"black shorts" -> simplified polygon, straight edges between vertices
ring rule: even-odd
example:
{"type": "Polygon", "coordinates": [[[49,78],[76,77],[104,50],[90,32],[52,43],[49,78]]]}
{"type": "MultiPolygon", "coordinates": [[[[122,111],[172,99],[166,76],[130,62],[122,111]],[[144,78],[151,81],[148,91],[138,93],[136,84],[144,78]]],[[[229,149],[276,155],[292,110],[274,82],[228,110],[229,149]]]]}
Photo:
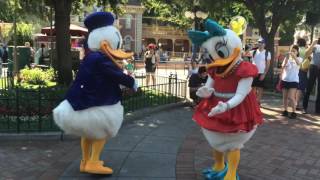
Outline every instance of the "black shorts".
{"type": "Polygon", "coordinates": [[[144,68],[146,69],[146,73],[155,73],[156,69],[156,65],[148,65],[144,68]]]}
{"type": "Polygon", "coordinates": [[[258,87],[263,88],[265,87],[264,83],[265,85],[264,81],[265,83],[265,79],[261,81],[259,79],[262,74],[258,74],[258,76],[253,79],[252,87],[258,87]]]}
{"type": "Polygon", "coordinates": [[[295,82],[291,82],[283,81],[282,79],[281,84],[282,88],[285,89],[298,88],[299,87],[299,83],[295,82]]]}

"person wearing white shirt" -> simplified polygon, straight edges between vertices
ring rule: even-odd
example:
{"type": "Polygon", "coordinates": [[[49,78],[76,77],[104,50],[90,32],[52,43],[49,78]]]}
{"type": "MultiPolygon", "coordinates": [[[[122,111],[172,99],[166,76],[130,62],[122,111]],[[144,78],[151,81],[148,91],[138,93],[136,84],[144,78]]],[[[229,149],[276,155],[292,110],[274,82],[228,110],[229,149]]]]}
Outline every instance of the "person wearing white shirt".
{"type": "Polygon", "coordinates": [[[257,100],[260,103],[261,98],[263,94],[263,90],[265,86],[264,83],[265,78],[270,66],[271,56],[270,52],[267,52],[265,48],[265,43],[264,39],[259,39],[258,42],[258,49],[253,51],[252,63],[256,65],[258,69],[258,76],[255,78],[254,79],[252,85],[254,91],[256,92],[257,100]]]}
{"type": "Polygon", "coordinates": [[[198,72],[199,66],[196,61],[191,61],[191,65],[189,67],[187,78],[188,80],[190,78],[192,74],[197,74],[198,72]]]}
{"type": "Polygon", "coordinates": [[[297,117],[297,114],[295,113],[296,107],[296,95],[297,89],[299,86],[299,66],[301,63],[303,59],[299,56],[299,48],[297,45],[293,45],[292,47],[291,45],[290,51],[284,60],[282,64],[281,82],[282,86],[283,98],[283,102],[284,110],[282,114],[284,116],[288,116],[293,119],[297,117]],[[289,115],[288,111],[288,107],[289,103],[292,109],[292,113],[289,115]]]}

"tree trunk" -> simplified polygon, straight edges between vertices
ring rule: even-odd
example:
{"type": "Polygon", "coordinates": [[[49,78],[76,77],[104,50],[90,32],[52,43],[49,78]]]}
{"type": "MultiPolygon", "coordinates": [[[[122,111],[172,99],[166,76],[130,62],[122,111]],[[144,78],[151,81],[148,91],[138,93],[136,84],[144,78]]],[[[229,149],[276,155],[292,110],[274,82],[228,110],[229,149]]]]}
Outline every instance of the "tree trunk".
{"type": "Polygon", "coordinates": [[[55,0],[54,2],[55,16],[55,21],[56,43],[56,65],[58,72],[58,83],[62,85],[69,85],[72,81],[72,66],[70,38],[69,28],[70,24],[70,17],[72,2],[72,0],[55,0]]]}
{"type": "Polygon", "coordinates": [[[270,35],[270,34],[266,37],[265,38],[267,43],[266,45],[266,49],[269,53],[270,51],[271,56],[271,60],[269,70],[268,72],[266,82],[267,80],[267,84],[271,84],[273,88],[274,87],[276,86],[274,86],[277,80],[275,75],[274,77],[274,65],[276,61],[275,60],[275,56],[274,39],[275,35],[270,35]]]}
{"type": "Polygon", "coordinates": [[[314,33],[315,25],[311,25],[311,32],[310,45],[313,41],[313,39],[314,33]]]}

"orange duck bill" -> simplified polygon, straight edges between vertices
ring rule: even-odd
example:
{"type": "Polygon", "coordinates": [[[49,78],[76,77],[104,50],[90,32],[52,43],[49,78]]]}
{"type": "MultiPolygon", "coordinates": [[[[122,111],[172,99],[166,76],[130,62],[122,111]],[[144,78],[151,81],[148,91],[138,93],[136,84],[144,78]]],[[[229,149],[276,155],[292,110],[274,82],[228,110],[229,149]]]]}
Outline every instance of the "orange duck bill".
{"type": "Polygon", "coordinates": [[[110,45],[107,41],[102,41],[100,45],[100,48],[104,54],[106,54],[117,66],[121,68],[121,60],[126,59],[128,59],[132,57],[133,55],[133,53],[127,53],[119,49],[113,50],[110,45]]]}
{"type": "Polygon", "coordinates": [[[237,59],[240,54],[240,48],[235,48],[232,55],[227,58],[223,59],[219,59],[215,60],[210,64],[209,64],[207,68],[209,69],[212,68],[223,68],[223,71],[215,74],[222,76],[223,76],[227,74],[237,62],[237,59]]]}

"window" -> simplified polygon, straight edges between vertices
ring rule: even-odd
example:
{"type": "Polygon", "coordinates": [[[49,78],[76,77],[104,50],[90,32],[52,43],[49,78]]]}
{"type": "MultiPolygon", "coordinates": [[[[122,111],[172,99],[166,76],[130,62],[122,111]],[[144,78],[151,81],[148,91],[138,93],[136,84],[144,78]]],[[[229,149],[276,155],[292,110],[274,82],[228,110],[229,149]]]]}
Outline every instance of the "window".
{"type": "Polygon", "coordinates": [[[127,14],[126,16],[125,14],[125,28],[127,29],[131,29],[131,27],[132,15],[131,14],[127,14]]]}

